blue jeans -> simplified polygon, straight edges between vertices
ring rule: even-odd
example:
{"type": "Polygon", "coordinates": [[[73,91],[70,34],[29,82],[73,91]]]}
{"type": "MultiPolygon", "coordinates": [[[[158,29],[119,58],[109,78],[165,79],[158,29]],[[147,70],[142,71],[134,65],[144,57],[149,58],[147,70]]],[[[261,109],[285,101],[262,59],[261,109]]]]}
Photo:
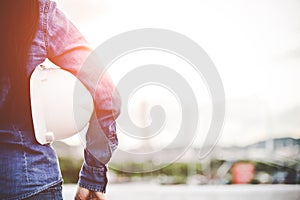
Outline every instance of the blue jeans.
{"type": "Polygon", "coordinates": [[[57,185],[51,187],[35,195],[25,199],[26,200],[63,200],[62,195],[62,188],[61,184],[57,184],[57,185]]]}

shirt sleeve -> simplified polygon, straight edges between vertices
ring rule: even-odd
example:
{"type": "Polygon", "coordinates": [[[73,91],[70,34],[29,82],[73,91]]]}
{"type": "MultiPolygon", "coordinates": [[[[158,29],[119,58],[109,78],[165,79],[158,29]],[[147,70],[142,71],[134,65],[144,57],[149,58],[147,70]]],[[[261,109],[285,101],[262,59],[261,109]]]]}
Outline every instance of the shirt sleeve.
{"type": "Polygon", "coordinates": [[[58,66],[74,74],[87,88],[91,93],[94,99],[95,111],[91,119],[89,128],[86,137],[85,161],[80,172],[79,185],[88,189],[96,191],[105,191],[107,181],[106,176],[106,168],[105,164],[109,161],[112,152],[116,147],[118,143],[116,132],[115,118],[119,115],[120,105],[120,100],[118,95],[115,95],[115,88],[108,74],[102,83],[103,84],[98,84],[98,74],[94,72],[98,70],[97,66],[98,62],[94,62],[90,65],[83,65],[88,57],[91,53],[91,49],[86,40],[78,30],[57,7],[55,2],[51,1],[49,5],[49,12],[47,16],[47,19],[44,24],[45,36],[45,40],[47,51],[47,55],[48,59],[58,66]]]}
{"type": "Polygon", "coordinates": [[[89,190],[100,192],[106,192],[107,178],[107,167],[96,159],[86,150],[85,149],[84,156],[85,156],[85,160],[82,166],[79,176],[79,180],[78,182],[79,186],[85,188],[89,190]],[[93,167],[93,166],[97,166],[98,167],[93,167]]]}

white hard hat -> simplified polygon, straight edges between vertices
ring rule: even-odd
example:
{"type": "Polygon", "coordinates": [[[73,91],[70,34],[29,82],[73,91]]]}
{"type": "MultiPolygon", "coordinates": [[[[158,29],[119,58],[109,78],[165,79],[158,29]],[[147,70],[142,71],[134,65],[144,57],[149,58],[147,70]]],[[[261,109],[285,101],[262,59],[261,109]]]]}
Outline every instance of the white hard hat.
{"type": "Polygon", "coordinates": [[[94,109],[93,99],[90,93],[87,89],[74,75],[60,68],[47,68],[41,65],[39,65],[33,72],[30,79],[30,93],[32,114],[35,136],[37,141],[41,144],[45,144],[53,142],[55,140],[61,140],[73,136],[89,126],[89,121],[94,109]]]}

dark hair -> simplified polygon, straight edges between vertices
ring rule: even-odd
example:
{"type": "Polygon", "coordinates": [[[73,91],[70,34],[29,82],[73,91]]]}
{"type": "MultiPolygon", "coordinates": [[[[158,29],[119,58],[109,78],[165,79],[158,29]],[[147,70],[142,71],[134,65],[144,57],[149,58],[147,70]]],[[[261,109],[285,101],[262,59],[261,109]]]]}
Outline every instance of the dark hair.
{"type": "MultiPolygon", "coordinates": [[[[27,110],[31,107],[25,104],[29,104],[29,79],[26,73],[26,66],[28,59],[30,48],[38,27],[39,17],[39,0],[0,0],[0,24],[1,28],[0,37],[0,85],[0,101],[1,118],[6,118],[16,110],[27,110]],[[19,104],[14,102],[19,101],[19,104]]],[[[15,117],[14,115],[9,117],[15,117]]]]}

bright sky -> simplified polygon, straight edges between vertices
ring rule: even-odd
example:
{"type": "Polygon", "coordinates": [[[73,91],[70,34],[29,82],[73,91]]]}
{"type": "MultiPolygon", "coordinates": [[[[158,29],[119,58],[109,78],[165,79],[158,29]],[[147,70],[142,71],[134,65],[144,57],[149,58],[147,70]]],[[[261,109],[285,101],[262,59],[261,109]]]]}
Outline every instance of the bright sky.
{"type": "MultiPolygon", "coordinates": [[[[300,137],[300,29],[300,0],[248,0],[244,1],[236,0],[153,0],[149,1],[143,0],[57,0],[59,6],[81,31],[94,48],[104,41],[120,33],[140,28],[160,28],[172,30],[183,34],[195,41],[206,51],[216,65],[224,84],[227,102],[226,120],[223,132],[219,142],[222,145],[244,145],[271,137],[280,137],[285,136],[300,137]],[[283,120],[289,118],[293,120],[283,120]]],[[[156,52],[145,52],[119,60],[112,68],[112,76],[116,81],[134,66],[151,62],[168,64],[176,67],[173,57],[166,60],[166,56],[156,52]],[[147,61],[147,57],[153,59],[147,61]]],[[[199,135],[195,144],[201,143],[208,126],[211,112],[208,94],[201,78],[194,77],[193,73],[181,72],[191,80],[192,87],[203,92],[198,96],[202,116],[200,120],[199,135]]],[[[179,120],[174,113],[180,112],[172,94],[160,90],[145,88],[136,96],[143,97],[150,103],[157,102],[159,98],[153,94],[164,94],[165,98],[160,103],[171,102],[176,106],[168,108],[171,116],[170,124],[179,120]]],[[[149,119],[143,119],[136,117],[139,111],[132,110],[131,116],[135,123],[140,125],[149,123],[149,119]]],[[[153,140],[154,147],[159,141],[165,141],[165,145],[172,136],[167,133],[153,140]]],[[[126,141],[125,146],[139,143],[120,133],[121,141],[126,141]]],[[[136,101],[135,105],[139,105],[144,102],[137,97],[133,96],[132,101],[136,101]]],[[[170,125],[169,130],[177,127],[170,125]]]]}

